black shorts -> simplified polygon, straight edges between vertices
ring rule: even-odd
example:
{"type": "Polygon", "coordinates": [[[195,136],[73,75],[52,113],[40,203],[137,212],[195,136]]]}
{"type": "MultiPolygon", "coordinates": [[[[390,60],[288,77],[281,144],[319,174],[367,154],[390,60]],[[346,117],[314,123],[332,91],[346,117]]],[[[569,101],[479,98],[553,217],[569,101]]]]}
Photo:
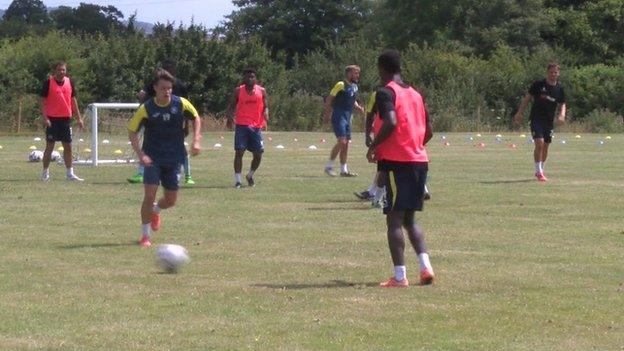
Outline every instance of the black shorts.
{"type": "Polygon", "coordinates": [[[384,214],[401,211],[422,211],[424,201],[425,189],[428,167],[428,163],[405,163],[381,161],[378,164],[378,170],[381,171],[382,183],[386,190],[386,200],[383,209],[384,214]]]}
{"type": "Polygon", "coordinates": [[[531,121],[530,125],[531,129],[531,133],[534,140],[537,139],[544,139],[544,143],[552,143],[553,127],[545,124],[537,121],[531,121]]]}
{"type": "Polygon", "coordinates": [[[46,127],[46,140],[50,142],[54,142],[59,141],[67,143],[71,143],[72,139],[71,118],[49,118],[51,123],[50,127],[46,127]]]}
{"type": "Polygon", "coordinates": [[[179,178],[180,166],[179,164],[173,165],[163,165],[153,164],[150,166],[145,166],[143,174],[143,183],[150,185],[161,185],[167,190],[175,191],[179,189],[179,178]]]}

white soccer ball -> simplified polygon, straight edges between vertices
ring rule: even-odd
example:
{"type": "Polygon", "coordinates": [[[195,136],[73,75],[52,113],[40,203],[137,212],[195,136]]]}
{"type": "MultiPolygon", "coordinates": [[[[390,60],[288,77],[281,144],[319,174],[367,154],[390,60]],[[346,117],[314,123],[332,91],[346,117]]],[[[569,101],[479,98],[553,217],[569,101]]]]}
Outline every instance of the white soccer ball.
{"type": "Polygon", "coordinates": [[[171,273],[175,273],[183,266],[187,264],[190,260],[187,250],[183,247],[179,245],[171,244],[164,244],[159,246],[156,252],[156,261],[159,267],[167,272],[171,273]]]}
{"type": "Polygon", "coordinates": [[[38,150],[33,150],[29,153],[28,158],[28,160],[31,162],[38,162],[42,161],[44,155],[42,151],[38,150]]]}
{"type": "Polygon", "coordinates": [[[61,154],[57,151],[52,151],[51,156],[51,160],[54,161],[59,161],[61,158],[61,154]]]}

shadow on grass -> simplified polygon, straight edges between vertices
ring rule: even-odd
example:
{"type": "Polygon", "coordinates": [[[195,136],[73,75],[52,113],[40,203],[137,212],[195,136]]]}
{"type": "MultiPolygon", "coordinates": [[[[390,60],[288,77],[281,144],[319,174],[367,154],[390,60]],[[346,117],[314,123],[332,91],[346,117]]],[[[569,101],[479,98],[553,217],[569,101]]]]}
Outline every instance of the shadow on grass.
{"type": "Polygon", "coordinates": [[[303,284],[305,283],[283,284],[253,284],[252,287],[257,287],[273,289],[282,290],[291,290],[312,289],[335,288],[356,288],[371,287],[375,287],[379,286],[379,282],[349,282],[342,280],[332,280],[325,283],[311,283],[303,284]]]}
{"type": "Polygon", "coordinates": [[[132,242],[118,243],[101,243],[87,244],[65,245],[58,246],[59,249],[72,249],[95,248],[108,248],[115,247],[134,246],[138,246],[137,241],[130,241],[132,242]]]}
{"type": "Polygon", "coordinates": [[[356,207],[349,208],[345,207],[341,207],[337,206],[331,207],[310,207],[306,208],[306,210],[311,211],[334,211],[338,210],[343,211],[362,211],[379,210],[381,209],[368,205],[370,206],[356,207]]]}
{"type": "Polygon", "coordinates": [[[484,181],[482,181],[478,183],[488,185],[495,184],[505,184],[522,183],[526,183],[535,182],[535,179],[531,178],[529,179],[507,180],[484,181]]]}

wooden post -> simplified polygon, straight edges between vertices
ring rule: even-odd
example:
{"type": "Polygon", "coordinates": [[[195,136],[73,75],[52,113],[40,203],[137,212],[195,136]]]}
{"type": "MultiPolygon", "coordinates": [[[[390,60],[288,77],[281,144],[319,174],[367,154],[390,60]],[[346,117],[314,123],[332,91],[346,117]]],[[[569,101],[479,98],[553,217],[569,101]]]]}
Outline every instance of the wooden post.
{"type": "Polygon", "coordinates": [[[18,100],[18,105],[17,124],[17,133],[19,134],[21,130],[21,120],[22,114],[23,100],[23,96],[20,96],[18,100]]]}

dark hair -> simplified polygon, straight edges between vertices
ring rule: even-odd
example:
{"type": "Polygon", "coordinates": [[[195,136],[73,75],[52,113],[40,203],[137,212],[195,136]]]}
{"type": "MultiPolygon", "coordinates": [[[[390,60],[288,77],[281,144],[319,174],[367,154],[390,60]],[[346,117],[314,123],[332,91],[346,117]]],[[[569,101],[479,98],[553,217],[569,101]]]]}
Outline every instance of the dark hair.
{"type": "Polygon", "coordinates": [[[175,79],[171,73],[164,69],[157,69],[154,75],[153,81],[153,85],[157,84],[159,80],[165,80],[171,82],[172,84],[175,83],[175,79]]]}
{"type": "Polygon", "coordinates": [[[257,76],[256,70],[252,68],[248,68],[244,69],[242,73],[243,73],[243,75],[251,74],[252,73],[257,76]]]}
{"type": "Polygon", "coordinates": [[[393,74],[401,72],[401,60],[400,53],[396,50],[386,50],[379,56],[377,62],[379,67],[381,67],[385,72],[393,74]]]}
{"type": "Polygon", "coordinates": [[[161,64],[162,69],[166,70],[167,71],[171,74],[174,75],[176,74],[176,62],[172,59],[167,58],[162,61],[161,64]]]}
{"type": "Polygon", "coordinates": [[[551,70],[549,69],[554,68],[560,69],[560,65],[555,61],[550,61],[547,66],[547,70],[551,70]]]}
{"type": "Polygon", "coordinates": [[[56,61],[53,65],[53,69],[55,69],[59,67],[60,66],[67,66],[67,65],[66,61],[62,60],[58,60],[60,61],[56,61]]]}

